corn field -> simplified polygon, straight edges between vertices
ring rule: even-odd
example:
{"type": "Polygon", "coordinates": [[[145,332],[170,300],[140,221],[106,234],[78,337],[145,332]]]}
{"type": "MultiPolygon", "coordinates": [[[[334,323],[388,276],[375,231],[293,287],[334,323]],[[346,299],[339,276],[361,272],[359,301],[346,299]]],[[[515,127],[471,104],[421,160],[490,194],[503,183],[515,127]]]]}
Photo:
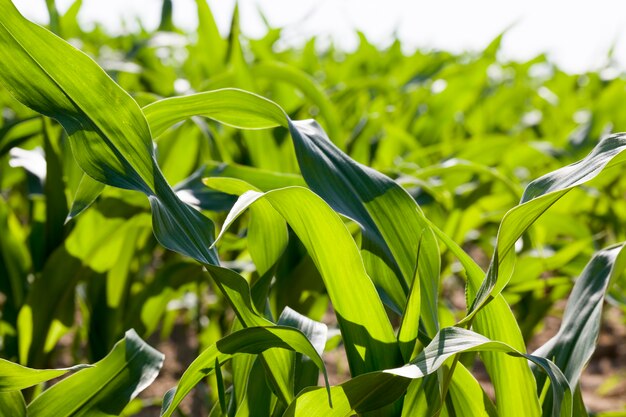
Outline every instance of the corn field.
{"type": "MultiPolygon", "coordinates": [[[[196,0],[199,26],[193,34],[176,27],[171,18],[175,1],[163,0],[160,26],[113,36],[99,26],[86,30],[77,23],[82,0],[77,0],[63,15],[47,0],[50,22],[45,28],[23,18],[10,0],[0,0],[0,305],[0,417],[156,416],[299,417],[321,416],[440,417],[626,416],[626,403],[600,412],[588,403],[580,383],[610,314],[619,330],[626,324],[625,242],[626,238],[626,133],[626,112],[626,78],[608,71],[569,75],[541,55],[528,62],[504,62],[497,57],[502,35],[480,52],[404,51],[399,40],[382,49],[361,34],[358,49],[344,52],[313,37],[297,48],[281,44],[281,28],[267,27],[267,35],[256,39],[242,36],[236,8],[226,37],[220,33],[206,0],[196,0]],[[557,319],[556,329],[546,334],[546,321],[557,319]]],[[[615,367],[606,383],[621,384],[626,377],[626,362],[615,367]]],[[[617,334],[618,349],[626,343],[625,331],[617,334]]]]}

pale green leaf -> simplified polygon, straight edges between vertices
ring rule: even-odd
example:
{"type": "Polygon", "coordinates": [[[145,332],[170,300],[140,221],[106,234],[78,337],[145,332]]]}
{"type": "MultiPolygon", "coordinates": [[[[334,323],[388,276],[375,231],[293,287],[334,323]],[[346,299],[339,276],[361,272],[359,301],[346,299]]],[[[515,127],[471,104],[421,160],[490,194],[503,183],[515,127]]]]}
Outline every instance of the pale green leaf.
{"type": "Polygon", "coordinates": [[[27,417],[26,405],[23,397],[20,391],[13,391],[11,392],[0,392],[0,415],[10,417],[27,417]]]}
{"type": "Polygon", "coordinates": [[[337,214],[322,200],[309,190],[298,187],[290,187],[268,192],[264,194],[250,191],[241,196],[229,214],[223,226],[223,231],[248,207],[259,199],[265,199],[283,216],[307,249],[322,277],[336,313],[345,343],[351,371],[354,376],[364,373],[387,368],[400,361],[400,355],[393,331],[382,304],[369,277],[366,272],[357,247],[346,227],[337,214]]]}
{"type": "Polygon", "coordinates": [[[29,368],[11,362],[4,359],[0,359],[0,392],[18,391],[61,376],[69,372],[81,369],[89,365],[79,365],[71,368],[53,369],[42,370],[29,368]]]}

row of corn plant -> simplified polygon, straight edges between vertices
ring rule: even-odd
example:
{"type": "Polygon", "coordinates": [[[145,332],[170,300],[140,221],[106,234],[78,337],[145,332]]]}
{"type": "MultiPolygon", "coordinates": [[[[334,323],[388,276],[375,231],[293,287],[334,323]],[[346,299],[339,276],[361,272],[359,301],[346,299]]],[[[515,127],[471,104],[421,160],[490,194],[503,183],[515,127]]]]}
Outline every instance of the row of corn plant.
{"type": "MultiPolygon", "coordinates": [[[[479,151],[487,145],[476,140],[462,150],[450,132],[432,124],[435,116],[419,117],[419,102],[426,102],[441,119],[475,102],[450,96],[445,92],[471,90],[454,72],[450,56],[435,57],[426,68],[389,77],[393,82],[369,79],[345,87],[330,99],[305,71],[268,59],[247,65],[235,12],[229,40],[221,39],[205,2],[197,1],[201,27],[187,61],[177,63],[198,93],[174,96],[175,70],[153,56],[157,39],[142,33],[132,51],[145,70],[136,78],[128,68],[111,70],[119,85],[92,59],[51,32],[24,19],[9,0],[0,1],[0,78],[16,121],[5,124],[1,148],[16,169],[4,169],[3,184],[28,190],[28,200],[11,191],[0,200],[3,311],[3,348],[14,361],[0,360],[0,412],[12,416],[119,415],[137,404],[133,399],[156,378],[164,357],[137,336],[170,332],[178,314],[171,311],[172,300],[195,293],[187,308],[196,310],[203,348],[162,402],[161,416],[175,415],[180,402],[200,383],[208,380],[213,389],[212,415],[244,416],[451,415],[486,416],[587,415],[580,391],[580,375],[596,346],[605,294],[618,285],[622,267],[619,216],[602,242],[613,245],[594,252],[589,231],[579,231],[575,242],[559,242],[558,251],[547,262],[517,248],[555,241],[556,227],[544,220],[553,209],[582,219],[591,209],[570,208],[582,199],[581,186],[603,190],[619,184],[625,136],[609,135],[589,149],[594,132],[590,124],[572,153],[542,166],[554,169],[586,148],[590,153],[580,161],[545,174],[523,187],[505,174],[507,161],[491,164],[479,151]],[[516,318],[509,304],[531,309],[537,304],[533,290],[544,288],[543,271],[577,274],[559,333],[534,353],[526,353],[526,341],[542,316],[516,318]],[[73,328],[76,332],[74,354],[77,363],[85,346],[94,365],[44,370],[56,343],[73,328]],[[444,303],[442,281],[452,271],[465,281],[466,311],[452,311],[444,303]],[[331,386],[323,357],[340,343],[345,351],[350,380],[331,386]],[[418,83],[421,72],[450,78],[442,96],[427,97],[418,83]],[[487,395],[471,371],[478,352],[495,390],[495,402],[487,395]],[[484,234],[469,249],[492,255],[480,266],[462,245],[466,233],[478,229],[484,234]],[[268,94],[286,108],[247,90],[260,91],[260,81],[279,84],[268,94]],[[28,142],[42,143],[46,163],[37,151],[15,148],[28,142]],[[404,118],[384,106],[397,100],[410,117],[404,118]],[[321,323],[331,306],[338,329],[321,323]],[[67,373],[72,375],[42,391],[42,383],[67,373]],[[381,90],[366,112],[363,102],[373,90],[381,90]],[[325,129],[313,120],[297,120],[318,111],[325,129]],[[396,152],[408,154],[403,164],[391,166],[396,152]],[[442,163],[435,158],[454,151],[460,155],[442,163]],[[398,79],[407,80],[400,99],[395,91],[398,79]],[[302,93],[314,108],[305,108],[293,89],[302,93]],[[29,212],[27,226],[18,216],[29,212]],[[86,324],[75,323],[77,310],[86,324]],[[376,138],[384,130],[390,137],[376,138]]],[[[364,42],[362,48],[328,76],[347,80],[346,68],[375,67],[377,52],[364,42]]],[[[72,25],[79,3],[50,27],[64,37],[80,36],[80,30],[72,25]]],[[[498,39],[473,65],[488,89],[487,69],[494,65],[498,39]]],[[[160,34],[179,36],[168,17],[170,2],[165,2],[160,34]]],[[[548,284],[562,298],[572,281],[555,275],[548,284]]],[[[539,148],[520,141],[516,148],[531,161],[539,148]]],[[[249,46],[261,57],[268,55],[269,38],[249,46]]],[[[462,127],[480,135],[485,126],[475,119],[462,127]]],[[[489,141],[495,155],[508,138],[500,136],[489,141]]],[[[607,199],[596,197],[594,205],[606,205],[607,199]]]]}

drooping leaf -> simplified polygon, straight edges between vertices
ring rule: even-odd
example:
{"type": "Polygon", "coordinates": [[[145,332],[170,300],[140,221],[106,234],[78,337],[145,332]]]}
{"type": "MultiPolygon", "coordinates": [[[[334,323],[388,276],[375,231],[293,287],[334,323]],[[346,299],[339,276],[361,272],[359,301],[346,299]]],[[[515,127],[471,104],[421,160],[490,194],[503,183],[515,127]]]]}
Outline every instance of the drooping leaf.
{"type": "Polygon", "coordinates": [[[323,279],[336,313],[345,343],[351,371],[354,376],[364,373],[387,368],[391,364],[400,362],[398,349],[394,334],[381,302],[365,270],[355,243],[342,221],[323,200],[307,189],[298,187],[290,187],[268,192],[264,194],[250,191],[241,196],[229,214],[223,226],[223,231],[246,209],[257,200],[262,199],[269,202],[276,211],[280,213],[298,236],[308,251],[323,279]]]}
{"type": "MultiPolygon", "coordinates": [[[[260,202],[250,208],[251,216],[248,227],[248,245],[250,254],[259,274],[264,275],[275,264],[287,245],[288,241],[288,233],[285,221],[280,214],[276,212],[269,202],[259,201],[260,202]]],[[[230,178],[207,178],[203,182],[209,187],[228,194],[233,194],[239,196],[250,190],[261,191],[241,180],[230,178]]]]}
{"type": "Polygon", "coordinates": [[[140,392],[153,382],[158,374],[163,362],[163,355],[152,348],[139,338],[134,331],[130,330],[126,334],[124,339],[116,344],[112,351],[102,360],[90,368],[84,369],[56,384],[45,391],[28,405],[28,415],[34,417],[54,416],[59,417],[103,415],[119,415],[127,404],[140,392]]]}
{"type": "Polygon", "coordinates": [[[86,365],[79,365],[71,368],[53,369],[42,370],[29,368],[11,362],[4,359],[0,359],[0,392],[18,391],[61,376],[69,372],[81,369],[86,365]]]}
{"type": "Polygon", "coordinates": [[[590,154],[580,161],[559,169],[533,181],[526,188],[520,204],[507,212],[502,221],[499,228],[496,247],[499,261],[490,267],[497,273],[487,274],[487,278],[477,293],[471,305],[466,321],[489,300],[500,293],[510,280],[515,255],[513,249],[515,243],[527,229],[531,225],[552,205],[575,187],[593,179],[606,170],[623,164],[626,159],[626,155],[622,151],[626,150],[626,134],[616,134],[603,139],[596,145],[590,154]]]}
{"type": "Polygon", "coordinates": [[[216,253],[208,249],[213,242],[212,222],[182,202],[167,183],[155,160],[154,149],[149,126],[138,104],[120,87],[89,57],[43,28],[24,19],[10,1],[0,1],[0,61],[0,82],[20,101],[35,110],[59,121],[68,134],[74,157],[82,169],[95,180],[116,187],[141,191],[149,197],[153,211],[154,232],[158,241],[169,249],[180,252],[201,262],[214,264],[218,262],[216,253]],[[15,60],[15,64],[7,65],[8,60],[15,60]],[[60,58],[65,65],[57,65],[60,58]]]}
{"type": "MultiPolygon", "coordinates": [[[[331,393],[334,407],[330,407],[321,401],[325,393],[318,388],[314,388],[303,391],[289,407],[284,416],[339,416],[344,417],[377,409],[400,397],[408,387],[410,381],[436,372],[446,360],[461,352],[480,351],[490,351],[503,353],[534,362],[550,376],[553,395],[557,398],[551,411],[553,416],[572,417],[572,394],[566,379],[555,364],[543,358],[521,353],[515,349],[501,342],[493,341],[471,331],[453,327],[442,329],[427,347],[410,363],[402,367],[358,376],[343,384],[331,387],[331,393]]],[[[487,405],[488,412],[493,414],[493,409],[487,405]]]]}
{"type": "MultiPolygon", "coordinates": [[[[177,387],[169,392],[164,400],[161,415],[167,417],[171,416],[179,403],[199,381],[214,371],[216,362],[222,364],[231,359],[233,355],[242,353],[259,354],[269,349],[276,348],[284,349],[306,354],[327,377],[323,361],[308,339],[299,330],[289,327],[275,326],[267,327],[249,327],[235,332],[222,339],[202,352],[187,369],[181,378],[177,387]]],[[[326,403],[329,400],[327,392],[326,403]]]]}

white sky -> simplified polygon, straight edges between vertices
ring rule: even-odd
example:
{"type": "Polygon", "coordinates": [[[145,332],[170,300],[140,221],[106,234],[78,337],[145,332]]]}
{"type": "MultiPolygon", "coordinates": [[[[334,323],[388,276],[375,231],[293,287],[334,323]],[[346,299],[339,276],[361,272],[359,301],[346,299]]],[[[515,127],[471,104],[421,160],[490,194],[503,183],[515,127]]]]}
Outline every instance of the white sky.
{"type": "MultiPolygon", "coordinates": [[[[453,51],[480,50],[492,39],[506,28],[513,25],[504,38],[502,54],[505,58],[528,59],[542,52],[548,53],[563,69],[573,72],[597,69],[606,63],[606,55],[611,45],[616,44],[615,57],[621,68],[626,68],[626,1],[622,0],[518,0],[514,2],[499,0],[437,0],[419,1],[397,0],[239,0],[243,32],[251,36],[260,36],[265,30],[257,10],[261,9],[272,25],[286,27],[285,34],[289,42],[296,43],[312,35],[331,37],[342,47],[351,48],[356,44],[355,29],[363,31],[370,40],[382,45],[388,45],[395,31],[407,47],[439,48],[453,51]]],[[[161,0],[84,0],[79,19],[86,24],[97,21],[114,30],[120,30],[123,19],[132,27],[138,15],[146,27],[155,28],[159,22],[161,0]]],[[[197,24],[194,0],[174,0],[175,20],[181,27],[193,30],[197,24]]],[[[47,21],[45,0],[13,0],[17,7],[28,17],[39,22],[47,21]]],[[[221,29],[226,33],[235,0],[208,0],[221,29]]],[[[73,0],[57,0],[60,10],[64,11],[73,0]]]]}

